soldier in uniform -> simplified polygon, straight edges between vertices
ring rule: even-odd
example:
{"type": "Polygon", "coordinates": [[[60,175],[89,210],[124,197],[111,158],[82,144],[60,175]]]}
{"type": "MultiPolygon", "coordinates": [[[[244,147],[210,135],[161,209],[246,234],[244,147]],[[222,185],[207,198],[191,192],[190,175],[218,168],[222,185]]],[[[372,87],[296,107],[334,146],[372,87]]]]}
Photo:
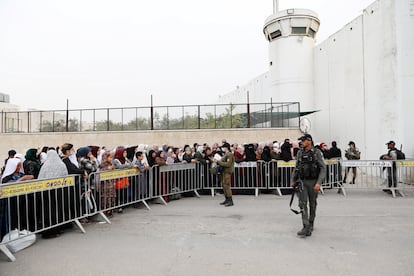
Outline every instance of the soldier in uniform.
{"type": "Polygon", "coordinates": [[[224,201],[219,204],[226,206],[226,207],[233,206],[234,204],[232,199],[231,182],[231,176],[234,172],[234,168],[235,160],[233,153],[231,152],[231,148],[229,143],[225,142],[222,146],[222,150],[223,150],[225,154],[221,159],[222,160],[213,160],[216,162],[222,167],[223,167],[223,170],[220,176],[222,184],[225,197],[225,201],[224,201]]]}
{"type": "MultiPolygon", "coordinates": [[[[360,158],[360,151],[356,147],[354,142],[352,141],[350,141],[348,145],[349,147],[345,152],[345,157],[349,160],[359,160],[360,158]]],[[[352,171],[353,175],[352,182],[351,180],[350,184],[355,184],[355,180],[357,173],[357,169],[356,167],[352,167],[352,171]]],[[[343,181],[344,185],[346,183],[346,179],[350,169],[351,169],[351,167],[347,167],[343,181]]]]}
{"type": "MultiPolygon", "coordinates": [[[[397,186],[397,169],[396,162],[394,161],[392,165],[392,167],[388,167],[387,169],[388,181],[388,187],[391,188],[396,188],[397,186]]],[[[391,140],[387,143],[386,144],[388,149],[388,153],[383,155],[382,155],[380,159],[388,160],[397,160],[397,152],[395,146],[395,142],[391,140]]],[[[390,193],[391,193],[391,190],[387,189],[383,189],[383,191],[390,193]]]]}
{"type": "Polygon", "coordinates": [[[303,228],[296,234],[302,237],[309,236],[312,234],[316,212],[317,200],[317,196],[320,189],[320,185],[324,180],[326,173],[326,169],[321,151],[313,147],[313,140],[311,134],[306,134],[299,138],[301,142],[301,148],[298,153],[295,170],[291,180],[291,186],[295,188],[299,191],[299,208],[301,208],[303,228]],[[300,188],[296,185],[302,186],[300,188]],[[309,210],[308,207],[308,201],[309,203],[309,210]]]}

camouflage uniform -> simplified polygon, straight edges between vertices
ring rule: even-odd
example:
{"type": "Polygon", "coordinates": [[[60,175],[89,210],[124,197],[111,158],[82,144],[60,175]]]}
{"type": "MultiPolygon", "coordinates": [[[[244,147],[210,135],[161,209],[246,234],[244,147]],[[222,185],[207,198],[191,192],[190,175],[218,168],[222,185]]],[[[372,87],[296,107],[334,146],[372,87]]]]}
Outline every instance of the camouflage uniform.
{"type": "Polygon", "coordinates": [[[316,183],[322,184],[326,174],[326,168],[321,151],[312,147],[308,152],[302,149],[298,152],[295,172],[292,177],[293,182],[301,181],[303,183],[301,191],[299,195],[299,206],[302,212],[302,220],[304,228],[310,229],[312,231],[316,213],[317,199],[318,192],[313,191],[316,183]],[[308,200],[309,202],[309,211],[308,208],[308,200]]]}
{"type": "Polygon", "coordinates": [[[235,158],[232,152],[228,151],[222,159],[217,161],[218,165],[222,166],[223,170],[221,174],[221,178],[224,194],[226,198],[226,202],[222,202],[225,204],[230,201],[232,202],[231,180],[231,176],[234,172],[235,158]]]}

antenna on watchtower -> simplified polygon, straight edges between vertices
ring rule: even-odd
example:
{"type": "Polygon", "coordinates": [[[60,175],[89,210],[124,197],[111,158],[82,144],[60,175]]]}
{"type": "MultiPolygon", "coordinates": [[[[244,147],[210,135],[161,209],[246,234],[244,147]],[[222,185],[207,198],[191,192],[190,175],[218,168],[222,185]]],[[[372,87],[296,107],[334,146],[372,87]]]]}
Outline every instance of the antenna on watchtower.
{"type": "Polygon", "coordinates": [[[279,1],[277,0],[273,0],[273,13],[276,14],[278,12],[279,8],[279,1]]]}

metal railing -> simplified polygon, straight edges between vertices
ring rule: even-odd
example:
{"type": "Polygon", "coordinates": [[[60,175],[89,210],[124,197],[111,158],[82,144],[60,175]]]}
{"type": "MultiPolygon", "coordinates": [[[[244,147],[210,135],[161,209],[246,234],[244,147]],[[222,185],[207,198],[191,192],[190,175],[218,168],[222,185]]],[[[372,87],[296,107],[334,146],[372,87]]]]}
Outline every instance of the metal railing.
{"type": "Polygon", "coordinates": [[[194,105],[111,108],[83,109],[39,111],[1,111],[0,133],[23,133],[58,132],[105,131],[159,130],[192,129],[252,128],[285,127],[299,127],[300,107],[298,101],[289,103],[258,103],[236,104],[194,105]]]}

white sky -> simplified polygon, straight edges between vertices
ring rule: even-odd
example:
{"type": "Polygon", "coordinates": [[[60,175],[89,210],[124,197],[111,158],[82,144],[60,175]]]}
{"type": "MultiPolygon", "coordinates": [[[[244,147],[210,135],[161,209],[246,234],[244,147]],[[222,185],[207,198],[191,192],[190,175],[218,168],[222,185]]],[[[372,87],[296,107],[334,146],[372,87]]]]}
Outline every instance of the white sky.
{"type": "MultiPolygon", "coordinates": [[[[273,0],[215,0],[204,1],[192,0],[157,0],[151,1],[123,0],[0,0],[0,92],[10,95],[11,103],[18,105],[24,110],[28,108],[47,109],[66,109],[66,99],[69,99],[69,108],[130,107],[150,105],[150,94],[154,96],[154,105],[208,104],[214,102],[218,96],[231,91],[238,85],[242,85],[268,70],[268,44],[262,32],[264,21],[273,11],[273,0]]],[[[296,8],[310,8],[318,14],[321,24],[316,40],[321,42],[360,14],[374,0],[352,0],[344,1],[322,0],[280,0],[279,9],[296,8]]]]}

